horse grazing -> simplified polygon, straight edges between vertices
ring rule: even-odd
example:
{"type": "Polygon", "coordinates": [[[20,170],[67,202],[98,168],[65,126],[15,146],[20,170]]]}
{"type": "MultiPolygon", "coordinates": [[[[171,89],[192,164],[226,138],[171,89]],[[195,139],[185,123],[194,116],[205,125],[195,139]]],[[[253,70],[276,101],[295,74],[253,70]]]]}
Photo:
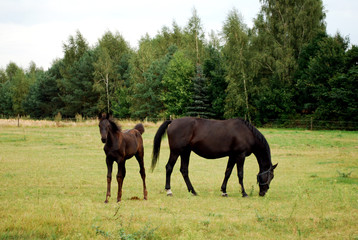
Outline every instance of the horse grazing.
{"type": "Polygon", "coordinates": [[[164,136],[165,132],[167,132],[170,150],[170,154],[168,162],[166,165],[166,187],[167,195],[172,195],[170,184],[171,174],[178,157],[181,156],[181,164],[180,171],[190,193],[197,195],[190,181],[188,173],[189,159],[191,151],[193,151],[200,156],[205,158],[212,159],[229,156],[224,179],[221,188],[222,196],[227,196],[226,188],[228,180],[236,163],[237,171],[243,197],[247,196],[243,183],[243,167],[245,158],[252,153],[256,156],[260,168],[257,178],[260,190],[259,195],[264,196],[268,190],[270,183],[274,177],[274,170],[278,164],[272,166],[270,150],[269,146],[265,138],[256,128],[246,121],[241,119],[219,120],[211,120],[188,117],[178,119],[165,121],[159,128],[154,138],[152,158],[152,170],[154,170],[159,157],[161,141],[164,136]]]}
{"type": "Polygon", "coordinates": [[[144,131],[144,128],[142,124],[137,124],[133,129],[124,131],[110,118],[108,114],[101,114],[99,117],[99,126],[102,142],[105,143],[104,150],[106,155],[107,173],[107,191],[105,203],[107,203],[111,195],[111,185],[113,164],[115,160],[118,165],[117,182],[118,180],[118,189],[117,202],[121,201],[123,181],[126,174],[125,161],[135,156],[140,166],[140,173],[143,183],[143,187],[144,199],[147,200],[147,192],[145,180],[146,175],[144,165],[144,151],[142,135],[144,131]]]}

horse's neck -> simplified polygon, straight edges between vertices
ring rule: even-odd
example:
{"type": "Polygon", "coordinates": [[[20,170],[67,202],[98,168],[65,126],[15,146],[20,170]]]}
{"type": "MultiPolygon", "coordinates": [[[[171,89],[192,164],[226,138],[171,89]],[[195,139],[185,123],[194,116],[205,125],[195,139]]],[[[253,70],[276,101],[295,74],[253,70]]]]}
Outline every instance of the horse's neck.
{"type": "Polygon", "coordinates": [[[118,135],[117,135],[118,133],[114,131],[110,130],[108,133],[108,138],[107,143],[109,146],[113,146],[118,140],[118,135]]]}
{"type": "Polygon", "coordinates": [[[256,156],[259,166],[260,170],[260,172],[266,171],[272,166],[271,159],[269,154],[271,154],[265,149],[260,149],[255,152],[254,151],[254,155],[256,156]]]}

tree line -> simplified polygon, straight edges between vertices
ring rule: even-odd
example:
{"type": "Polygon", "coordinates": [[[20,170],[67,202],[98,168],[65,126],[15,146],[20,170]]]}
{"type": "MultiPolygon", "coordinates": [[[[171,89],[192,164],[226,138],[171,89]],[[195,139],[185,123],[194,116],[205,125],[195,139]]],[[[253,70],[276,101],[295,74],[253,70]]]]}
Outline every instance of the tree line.
{"type": "Polygon", "coordinates": [[[128,118],[156,120],[172,117],[191,116],[219,119],[241,117],[260,125],[267,123],[274,119],[283,119],[312,118],[321,120],[358,122],[358,93],[358,47],[349,43],[349,38],[340,35],[330,36],[326,31],[324,6],[321,0],[274,1],[270,0],[261,0],[261,8],[251,29],[246,25],[237,9],[229,12],[220,33],[205,34],[201,20],[195,8],[186,26],[180,26],[174,21],[170,27],[164,25],[154,38],[144,34],[137,47],[133,49],[120,33],[106,32],[94,46],[90,46],[84,36],[78,31],[63,44],[64,57],[54,60],[50,68],[45,71],[32,62],[28,69],[23,69],[11,61],[5,69],[0,69],[0,113],[3,117],[16,116],[29,116],[33,118],[52,118],[59,113],[65,117],[72,118],[77,114],[87,117],[97,116],[99,112],[111,112],[116,118],[128,118]]]}

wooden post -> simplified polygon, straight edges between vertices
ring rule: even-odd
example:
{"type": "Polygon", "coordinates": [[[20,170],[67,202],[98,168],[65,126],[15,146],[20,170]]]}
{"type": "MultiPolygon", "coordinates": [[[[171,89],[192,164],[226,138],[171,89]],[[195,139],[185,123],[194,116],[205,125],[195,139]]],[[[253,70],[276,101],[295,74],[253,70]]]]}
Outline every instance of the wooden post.
{"type": "Polygon", "coordinates": [[[19,127],[20,126],[19,121],[19,117],[20,119],[19,113],[17,117],[18,118],[18,122],[17,127],[19,127]]]}
{"type": "Polygon", "coordinates": [[[313,130],[313,118],[311,116],[310,121],[311,119],[310,124],[310,130],[313,130]]]}

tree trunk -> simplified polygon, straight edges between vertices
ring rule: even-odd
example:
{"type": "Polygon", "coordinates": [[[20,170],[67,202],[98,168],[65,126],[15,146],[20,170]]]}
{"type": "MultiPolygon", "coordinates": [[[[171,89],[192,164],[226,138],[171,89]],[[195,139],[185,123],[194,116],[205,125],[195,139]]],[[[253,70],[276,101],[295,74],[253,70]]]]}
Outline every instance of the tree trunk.
{"type": "Polygon", "coordinates": [[[243,74],[243,78],[244,88],[245,96],[246,108],[247,112],[246,114],[249,122],[251,123],[251,118],[249,110],[248,95],[246,81],[246,76],[247,75],[243,74]]]}
{"type": "Polygon", "coordinates": [[[108,74],[106,74],[105,85],[106,83],[106,88],[107,102],[107,113],[111,112],[110,111],[109,104],[109,78],[108,74]]]}

